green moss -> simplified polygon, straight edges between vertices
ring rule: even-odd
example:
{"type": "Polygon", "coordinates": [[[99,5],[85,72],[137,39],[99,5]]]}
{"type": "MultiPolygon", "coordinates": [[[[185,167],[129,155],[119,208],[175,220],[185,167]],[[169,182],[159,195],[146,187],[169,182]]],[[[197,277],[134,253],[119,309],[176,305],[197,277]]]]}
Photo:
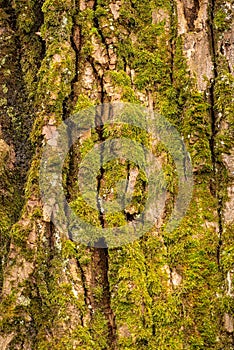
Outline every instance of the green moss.
{"type": "Polygon", "coordinates": [[[232,19],[231,21],[232,13],[231,6],[229,6],[229,3],[225,3],[221,1],[219,1],[216,3],[216,7],[214,15],[214,23],[215,31],[216,29],[219,33],[224,32],[231,29],[231,27],[232,19]]]}
{"type": "Polygon", "coordinates": [[[89,99],[91,98],[89,98],[85,95],[84,94],[80,94],[78,97],[73,113],[75,114],[76,113],[80,113],[78,112],[84,109],[88,108],[94,105],[94,102],[89,99]]]}
{"type": "Polygon", "coordinates": [[[37,1],[33,0],[25,0],[21,1],[15,0],[11,3],[15,12],[17,20],[16,22],[20,43],[22,48],[21,53],[20,61],[23,74],[23,78],[26,86],[31,97],[33,97],[35,92],[36,82],[36,76],[41,59],[42,53],[42,44],[39,35],[35,34],[40,31],[40,27],[42,20],[42,16],[40,6],[37,1]]]}
{"type": "Polygon", "coordinates": [[[63,4],[56,1],[45,1],[42,7],[42,10],[44,14],[44,23],[41,29],[41,34],[46,43],[46,55],[41,64],[37,77],[39,81],[37,91],[37,102],[44,100],[44,107],[43,109],[45,114],[54,114],[60,122],[63,109],[63,101],[71,92],[71,82],[74,76],[74,63],[75,59],[74,55],[74,51],[71,46],[70,37],[71,29],[72,31],[74,10],[70,1],[63,2],[63,4]]]}
{"type": "Polygon", "coordinates": [[[113,71],[109,72],[111,78],[114,84],[116,84],[116,86],[124,87],[127,86],[131,86],[131,81],[129,76],[122,70],[117,72],[115,71],[113,71]]]}
{"type": "Polygon", "coordinates": [[[62,247],[62,256],[64,259],[75,258],[78,260],[82,267],[88,265],[91,261],[91,253],[86,247],[86,246],[79,245],[69,240],[67,240],[63,242],[62,247]]]}
{"type": "Polygon", "coordinates": [[[99,215],[98,211],[89,206],[82,196],[77,196],[76,200],[72,201],[70,204],[71,207],[78,216],[86,222],[96,226],[100,228],[99,215]]]}
{"type": "Polygon", "coordinates": [[[41,196],[40,195],[39,183],[39,179],[40,159],[40,154],[36,154],[33,159],[31,165],[28,175],[27,184],[26,183],[25,194],[27,199],[31,198],[32,195],[36,196],[33,198],[41,196]]]}
{"type": "Polygon", "coordinates": [[[11,232],[11,237],[12,237],[14,241],[17,246],[21,246],[21,248],[23,244],[25,247],[27,243],[26,240],[32,228],[33,227],[28,227],[27,229],[23,228],[20,224],[15,224],[12,229],[11,232]]]}
{"type": "Polygon", "coordinates": [[[140,248],[139,242],[135,242],[134,244],[128,245],[120,250],[116,250],[110,253],[110,284],[113,291],[112,307],[116,316],[116,320],[119,329],[125,329],[124,333],[119,335],[119,347],[124,349],[129,346],[133,349],[141,348],[140,345],[145,340],[147,346],[147,343],[150,338],[152,322],[151,305],[152,301],[147,291],[145,269],[145,259],[140,248]]]}
{"type": "MultiPolygon", "coordinates": [[[[187,213],[178,229],[173,232],[167,232],[163,229],[154,228],[138,241],[120,248],[109,251],[109,279],[111,291],[111,305],[116,316],[119,349],[220,349],[227,346],[217,342],[221,315],[224,311],[233,314],[234,307],[230,297],[217,297],[217,293],[225,293],[220,287],[223,283],[222,279],[232,266],[233,256],[232,242],[233,224],[224,227],[221,263],[224,275],[219,271],[217,262],[218,230],[219,217],[217,212],[218,200],[227,198],[227,186],[230,180],[228,172],[222,165],[222,152],[228,152],[232,145],[231,128],[233,124],[232,91],[233,80],[224,59],[217,60],[218,74],[215,83],[215,112],[218,116],[216,128],[224,122],[228,122],[229,128],[212,135],[209,101],[195,89],[195,80],[189,75],[183,52],[183,40],[177,37],[173,4],[168,1],[125,1],[121,6],[119,19],[115,22],[110,10],[108,1],[97,1],[96,10],[88,9],[75,15],[74,3],[70,1],[46,0],[42,8],[45,18],[41,33],[47,49],[37,76],[39,83],[36,90],[38,111],[31,137],[33,144],[40,147],[42,138],[42,128],[51,116],[56,118],[57,125],[62,121],[64,102],[70,95],[75,69],[70,37],[74,21],[80,26],[82,33],[82,46],[79,57],[80,75],[85,59],[93,54],[92,36],[100,42],[100,47],[106,48],[104,42],[113,37],[112,23],[118,40],[113,44],[117,57],[117,71],[107,73],[116,92],[120,92],[122,101],[136,102],[140,90],[146,101],[149,94],[153,100],[154,108],[168,118],[181,132],[192,157],[195,173],[194,195],[187,213]],[[152,25],[152,11],[160,8],[168,11],[172,29],[165,28],[165,20],[152,25]],[[214,180],[216,185],[215,197],[211,193],[210,184],[213,168],[211,137],[215,139],[215,158],[219,166],[214,180]],[[182,281],[176,285],[171,281],[176,270],[182,281]],[[171,48],[175,54],[171,62],[171,48]]],[[[62,250],[52,247],[39,230],[35,269],[24,285],[24,297],[30,299],[30,305],[14,307],[16,301],[12,296],[7,299],[2,310],[4,329],[16,331],[18,337],[12,347],[24,341],[25,333],[32,334],[35,349],[71,349],[75,347],[83,349],[108,349],[108,325],[102,304],[95,309],[90,320],[82,288],[75,295],[72,286],[72,274],[69,270],[69,259],[78,262],[76,283],[84,288],[79,265],[88,271],[92,263],[92,253],[85,248],[68,240],[62,243],[62,250]],[[78,315],[75,327],[70,330],[74,315],[78,315]],[[53,337],[47,338],[51,330],[53,337]],[[67,280],[61,280],[65,274],[67,280]]],[[[159,144],[153,148],[150,136],[139,128],[126,125],[104,126],[102,137],[106,139],[126,137],[141,143],[161,157],[168,193],[164,222],[169,215],[178,189],[175,166],[166,148],[159,144]]],[[[35,2],[27,1],[30,10],[24,11],[25,2],[17,2],[18,27],[25,46],[29,50],[29,43],[33,42],[33,52],[28,61],[23,56],[21,62],[29,86],[35,82],[35,58],[36,46],[31,32],[35,29],[35,2]],[[24,13],[28,15],[24,24],[24,13]]],[[[134,170],[134,164],[118,160],[103,165],[104,174],[101,182],[100,195],[110,202],[117,199],[121,183],[127,176],[127,170],[134,170]]],[[[66,186],[72,178],[71,206],[76,213],[87,222],[100,227],[99,212],[85,202],[73,177],[68,171],[72,157],[66,163],[64,182],[66,186]]],[[[141,213],[147,194],[147,180],[144,172],[140,171],[135,186],[131,205],[126,209],[141,213]]],[[[38,178],[41,152],[35,154],[28,176],[26,198],[39,197],[38,178]]],[[[100,139],[93,129],[90,137],[82,140],[73,150],[74,168],[100,139]]],[[[23,253],[27,251],[25,244],[31,226],[24,229],[16,225],[12,231],[12,241],[21,248],[23,253]]],[[[105,214],[105,224],[109,227],[124,225],[127,220],[122,210],[105,214]]],[[[80,93],[78,83],[73,92],[79,96],[73,111],[78,112],[96,103],[86,94],[80,93]]],[[[6,234],[11,221],[0,205],[0,229],[6,234]]],[[[224,30],[224,15],[222,9],[216,13],[215,24],[219,31],[224,30]]],[[[97,285],[92,292],[97,302],[103,299],[103,286],[97,285]]],[[[35,225],[37,220],[41,221],[42,212],[39,208],[28,215],[35,225]]],[[[8,115],[20,131],[14,111],[10,108],[8,115]]],[[[9,191],[8,202],[14,197],[14,192],[9,191]]],[[[130,113],[127,117],[129,122],[136,117],[130,113]]],[[[46,232],[50,230],[44,222],[46,232]]]]}

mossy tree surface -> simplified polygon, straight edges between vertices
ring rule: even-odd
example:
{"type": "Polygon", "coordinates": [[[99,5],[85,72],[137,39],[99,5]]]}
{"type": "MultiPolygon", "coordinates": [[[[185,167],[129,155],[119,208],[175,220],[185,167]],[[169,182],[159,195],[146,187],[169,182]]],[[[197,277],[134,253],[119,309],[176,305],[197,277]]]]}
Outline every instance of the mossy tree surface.
{"type": "Polygon", "coordinates": [[[0,1],[1,10],[0,34],[1,38],[0,139],[0,260],[0,341],[3,349],[162,349],[234,349],[234,289],[233,284],[234,268],[233,231],[234,227],[233,180],[234,166],[233,117],[233,3],[223,0],[186,2],[153,0],[143,1],[76,0],[12,1],[0,1]],[[41,201],[39,187],[39,170],[43,147],[61,122],[71,115],[96,104],[119,101],[142,105],[163,115],[179,130],[192,157],[194,180],[193,197],[186,215],[177,229],[169,233],[164,228],[173,206],[177,190],[174,163],[163,145],[155,145],[142,130],[119,127],[95,128],[71,147],[64,164],[63,181],[66,198],[75,212],[96,226],[113,227],[126,224],[129,219],[140,213],[144,204],[147,180],[144,173],[128,162],[116,160],[103,165],[97,180],[98,193],[107,203],[117,196],[116,183],[132,174],[137,174],[132,202],[126,210],[115,215],[104,215],[86,204],[77,184],[79,163],[94,145],[115,137],[130,137],[142,143],[160,157],[167,182],[167,201],[163,217],[159,225],[135,242],[116,248],[90,248],[73,242],[58,231],[51,221],[50,211],[41,201]],[[199,42],[204,44],[204,56],[200,55],[199,42]]]}

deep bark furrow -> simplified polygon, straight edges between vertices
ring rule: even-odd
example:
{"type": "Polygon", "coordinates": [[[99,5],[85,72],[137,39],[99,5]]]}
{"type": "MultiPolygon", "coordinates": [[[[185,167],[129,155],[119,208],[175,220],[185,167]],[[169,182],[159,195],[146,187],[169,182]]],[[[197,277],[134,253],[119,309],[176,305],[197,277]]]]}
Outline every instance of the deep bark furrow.
{"type": "MultiPolygon", "coordinates": [[[[233,121],[231,114],[232,82],[230,75],[233,57],[229,2],[219,0],[168,0],[163,1],[41,0],[3,1],[1,2],[0,103],[0,257],[2,261],[0,265],[0,345],[4,350],[71,349],[94,350],[153,349],[217,349],[229,350],[234,347],[233,280],[233,220],[227,216],[225,207],[230,179],[227,174],[226,159],[231,163],[229,171],[234,171],[232,151],[228,154],[231,143],[231,128],[233,121]],[[193,199],[178,228],[169,233],[165,229],[178,193],[178,174],[173,157],[164,146],[131,124],[134,114],[130,116],[129,127],[101,125],[113,110],[106,105],[96,113],[96,128],[83,134],[71,147],[63,165],[64,191],[68,204],[58,203],[51,198],[46,205],[40,198],[40,160],[45,144],[56,146],[58,126],[64,121],[67,128],[68,142],[72,144],[76,130],[69,120],[70,116],[94,105],[118,101],[144,105],[149,111],[150,119],[154,110],[165,117],[178,128],[189,150],[194,167],[193,199]],[[104,236],[85,245],[74,241],[72,235],[73,221],[60,232],[53,221],[56,208],[60,208],[63,221],[68,214],[68,205],[82,219],[103,229],[126,225],[143,212],[148,188],[145,173],[131,162],[117,159],[105,164],[105,141],[116,134],[118,138],[128,137],[142,144],[159,159],[167,185],[167,194],[163,213],[155,225],[140,239],[113,249],[108,247],[104,236]],[[95,185],[94,208],[82,197],[78,174],[81,162],[92,148],[102,145],[95,185]],[[107,209],[115,199],[123,198],[125,208],[113,213],[107,209]],[[126,178],[124,193],[117,193],[121,179],[126,178]]],[[[44,189],[55,186],[55,177],[49,175],[44,189]]],[[[229,213],[233,213],[234,203],[229,203],[229,213]]]]}
{"type": "Polygon", "coordinates": [[[220,187],[222,186],[219,182],[219,175],[221,171],[222,165],[219,160],[221,154],[217,154],[216,148],[217,142],[216,140],[218,132],[217,119],[217,114],[215,104],[216,104],[215,97],[216,81],[218,76],[217,59],[216,41],[217,41],[214,28],[214,15],[216,6],[215,4],[215,0],[211,0],[210,5],[209,28],[210,32],[210,36],[211,54],[213,62],[213,72],[215,78],[211,79],[209,91],[210,103],[211,132],[210,145],[213,167],[214,191],[217,201],[218,231],[219,237],[218,241],[217,250],[217,263],[220,270],[221,268],[221,263],[220,258],[223,241],[222,237],[223,235],[223,216],[222,212],[224,203],[222,198],[220,195],[220,187]]]}

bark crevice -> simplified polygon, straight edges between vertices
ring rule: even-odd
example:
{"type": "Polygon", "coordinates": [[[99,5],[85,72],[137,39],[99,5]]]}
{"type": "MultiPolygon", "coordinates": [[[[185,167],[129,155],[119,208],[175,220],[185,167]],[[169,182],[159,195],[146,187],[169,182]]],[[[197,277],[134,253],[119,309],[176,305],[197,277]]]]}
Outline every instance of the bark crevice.
{"type": "Polygon", "coordinates": [[[216,150],[216,139],[218,131],[217,120],[217,116],[215,104],[215,95],[216,81],[218,76],[216,44],[216,38],[214,26],[215,0],[210,0],[210,10],[208,23],[209,25],[209,30],[211,50],[211,55],[213,63],[213,77],[210,82],[209,92],[210,112],[211,127],[210,146],[211,155],[213,167],[213,179],[210,180],[214,182],[211,186],[211,190],[216,198],[218,203],[217,204],[218,228],[218,234],[217,253],[217,260],[218,268],[221,269],[221,263],[220,259],[223,240],[223,200],[219,192],[219,188],[221,184],[219,182],[219,174],[221,170],[222,166],[219,160],[219,156],[216,150]]]}

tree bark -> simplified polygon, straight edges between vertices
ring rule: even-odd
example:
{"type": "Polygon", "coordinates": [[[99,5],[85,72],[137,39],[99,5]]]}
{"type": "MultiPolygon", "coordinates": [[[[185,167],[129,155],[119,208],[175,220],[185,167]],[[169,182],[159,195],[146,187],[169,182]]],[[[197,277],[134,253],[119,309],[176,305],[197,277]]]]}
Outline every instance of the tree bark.
{"type": "MultiPolygon", "coordinates": [[[[233,3],[225,0],[168,0],[164,1],[50,0],[1,0],[0,4],[1,70],[0,106],[0,192],[0,349],[189,349],[234,349],[233,266],[234,195],[233,92],[234,34],[233,3]],[[39,187],[40,163],[45,144],[56,142],[56,133],[60,125],[72,115],[95,105],[120,101],[141,105],[164,116],[179,131],[192,158],[194,183],[193,198],[179,227],[172,232],[167,232],[164,227],[171,213],[177,193],[175,165],[166,149],[150,145],[152,151],[158,154],[167,180],[167,199],[164,212],[157,225],[139,239],[116,248],[110,248],[101,242],[89,246],[72,240],[53,223],[53,208],[58,204],[44,205],[39,187]]],[[[97,182],[97,198],[110,203],[117,192],[115,187],[121,176],[128,179],[128,186],[135,184],[135,202],[116,216],[104,214],[99,201],[96,210],[87,206],[77,185],[79,167],[84,156],[93,147],[116,136],[126,137],[131,136],[143,143],[150,142],[142,131],[98,126],[96,120],[96,127],[81,137],[69,150],[63,168],[63,185],[67,200],[76,213],[98,227],[107,228],[129,223],[141,212],[147,190],[147,182],[138,168],[128,162],[115,160],[108,165],[101,164],[97,182]]],[[[48,185],[52,186],[53,179],[48,178],[48,185]]]]}

